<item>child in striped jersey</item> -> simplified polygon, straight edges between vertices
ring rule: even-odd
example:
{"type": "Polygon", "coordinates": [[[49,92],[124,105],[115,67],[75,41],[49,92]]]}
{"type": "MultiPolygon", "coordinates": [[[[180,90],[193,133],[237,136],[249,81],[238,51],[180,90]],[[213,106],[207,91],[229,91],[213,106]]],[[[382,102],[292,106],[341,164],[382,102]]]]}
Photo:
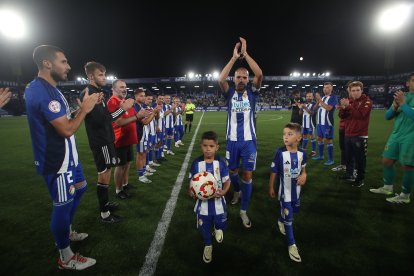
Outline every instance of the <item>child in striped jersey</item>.
{"type": "MultiPolygon", "coordinates": [[[[195,159],[191,166],[189,177],[190,181],[195,174],[203,171],[207,171],[214,175],[217,181],[218,188],[213,198],[206,200],[201,200],[197,199],[194,210],[197,216],[197,227],[201,232],[205,245],[203,255],[203,262],[210,263],[212,259],[212,246],[211,229],[214,225],[214,235],[217,242],[220,243],[223,241],[223,231],[226,227],[227,218],[226,203],[224,196],[227,192],[230,186],[229,172],[226,161],[222,158],[215,155],[219,148],[217,134],[212,131],[206,131],[201,138],[201,147],[203,155],[195,159]]],[[[188,192],[194,199],[194,195],[189,188],[188,192]]]]}
{"type": "Polygon", "coordinates": [[[297,248],[293,233],[293,214],[299,212],[300,202],[299,198],[301,187],[306,182],[307,176],[305,168],[307,159],[306,152],[298,148],[298,145],[301,140],[301,126],[296,123],[289,123],[284,127],[283,134],[284,147],[280,147],[276,152],[274,159],[271,165],[271,172],[269,182],[269,195],[273,198],[276,196],[274,186],[275,178],[277,182],[278,198],[280,202],[280,216],[278,223],[280,232],[287,237],[289,255],[292,260],[298,262],[302,262],[297,248]]]}

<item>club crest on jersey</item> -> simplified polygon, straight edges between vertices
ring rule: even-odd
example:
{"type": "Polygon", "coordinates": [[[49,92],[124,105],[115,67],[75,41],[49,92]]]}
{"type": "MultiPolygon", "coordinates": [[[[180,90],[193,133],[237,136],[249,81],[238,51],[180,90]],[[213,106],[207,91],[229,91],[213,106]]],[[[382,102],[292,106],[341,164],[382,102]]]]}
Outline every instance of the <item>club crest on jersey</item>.
{"type": "Polygon", "coordinates": [[[114,164],[115,166],[116,162],[116,158],[114,156],[112,159],[112,164],[114,164]]]}
{"type": "Polygon", "coordinates": [[[289,210],[286,208],[285,207],[283,211],[286,217],[287,216],[289,215],[289,210]]]}
{"type": "Polygon", "coordinates": [[[69,188],[69,193],[72,195],[74,195],[75,191],[75,189],[74,185],[71,185],[69,188]]]}
{"type": "Polygon", "coordinates": [[[61,104],[57,101],[56,100],[52,100],[51,103],[50,101],[48,107],[51,112],[56,113],[60,112],[61,108],[61,104]]]}

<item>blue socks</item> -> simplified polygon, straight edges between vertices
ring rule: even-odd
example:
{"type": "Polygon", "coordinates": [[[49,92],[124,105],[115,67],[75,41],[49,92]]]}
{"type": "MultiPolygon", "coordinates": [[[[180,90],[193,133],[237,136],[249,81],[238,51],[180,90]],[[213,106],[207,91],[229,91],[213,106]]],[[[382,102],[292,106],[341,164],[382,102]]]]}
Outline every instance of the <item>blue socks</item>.
{"type": "Polygon", "coordinates": [[[233,185],[235,193],[236,192],[240,192],[239,175],[238,173],[234,174],[232,174],[230,173],[231,184],[233,185]]]}
{"type": "Polygon", "coordinates": [[[241,206],[241,210],[243,211],[246,211],[248,207],[251,198],[252,188],[252,180],[250,179],[251,180],[247,181],[242,180],[243,185],[242,186],[241,206]]]}
{"type": "Polygon", "coordinates": [[[333,160],[333,143],[328,143],[327,146],[328,156],[328,160],[333,160]]]}

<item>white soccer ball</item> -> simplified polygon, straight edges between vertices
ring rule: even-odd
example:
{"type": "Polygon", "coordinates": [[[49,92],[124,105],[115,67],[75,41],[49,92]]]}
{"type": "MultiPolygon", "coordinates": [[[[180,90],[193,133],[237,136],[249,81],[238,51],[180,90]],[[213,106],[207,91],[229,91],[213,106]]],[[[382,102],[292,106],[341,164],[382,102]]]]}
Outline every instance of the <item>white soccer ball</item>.
{"type": "Polygon", "coordinates": [[[191,180],[190,183],[190,188],[193,193],[198,199],[202,200],[206,200],[212,198],[217,190],[218,187],[216,178],[210,172],[204,171],[205,172],[200,172],[194,175],[191,180]]]}

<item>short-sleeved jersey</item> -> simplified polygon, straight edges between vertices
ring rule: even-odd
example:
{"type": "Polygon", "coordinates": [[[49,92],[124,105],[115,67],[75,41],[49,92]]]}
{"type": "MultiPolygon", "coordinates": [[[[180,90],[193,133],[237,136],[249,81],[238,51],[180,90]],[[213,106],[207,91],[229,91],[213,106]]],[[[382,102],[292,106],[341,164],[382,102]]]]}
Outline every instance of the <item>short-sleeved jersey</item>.
{"type": "Polygon", "coordinates": [[[180,112],[182,111],[182,107],[181,106],[177,106],[175,111],[177,114],[175,120],[175,126],[182,126],[183,124],[182,118],[182,114],[180,112]]]}
{"type": "MultiPolygon", "coordinates": [[[[165,117],[165,127],[168,128],[173,128],[174,124],[174,117],[172,112],[171,112],[166,116],[165,117]]],[[[172,105],[168,104],[164,104],[163,107],[164,112],[165,112],[172,109],[172,105]]]]}
{"type": "MultiPolygon", "coordinates": [[[[217,181],[218,188],[222,188],[224,183],[229,179],[229,171],[226,162],[222,157],[216,156],[214,161],[212,163],[208,163],[204,161],[204,156],[200,156],[194,160],[191,166],[189,177],[190,182],[194,175],[200,172],[206,171],[212,173],[215,177],[217,181]]],[[[195,205],[194,212],[201,215],[217,215],[225,213],[225,201],[224,196],[220,198],[214,198],[207,200],[200,200],[198,199],[195,205]]]]}
{"type": "MultiPolygon", "coordinates": [[[[394,128],[390,137],[390,140],[402,143],[414,144],[414,122],[413,118],[410,118],[406,113],[401,110],[400,106],[395,116],[394,128]]],[[[410,92],[405,94],[405,101],[407,106],[402,108],[408,108],[407,112],[408,111],[414,112],[414,92],[410,92]]]]}
{"type": "MultiPolygon", "coordinates": [[[[148,131],[149,135],[153,136],[156,135],[156,121],[155,116],[147,126],[148,127],[148,131]]],[[[152,111],[153,110],[154,110],[151,106],[145,105],[147,107],[145,108],[152,111]]]]}
{"type": "Polygon", "coordinates": [[[192,103],[188,104],[186,104],[185,107],[185,111],[186,109],[185,113],[188,114],[193,114],[195,110],[195,105],[192,103]]]}
{"type": "Polygon", "coordinates": [[[306,166],[307,159],[306,152],[300,149],[296,152],[289,152],[286,147],[280,147],[276,152],[273,161],[271,165],[271,171],[277,174],[277,178],[276,180],[278,192],[278,199],[287,202],[294,202],[298,200],[300,196],[300,192],[301,188],[297,183],[297,178],[301,173],[302,169],[306,166]]]}
{"type": "MultiPolygon", "coordinates": [[[[315,119],[315,112],[314,114],[310,114],[304,109],[303,108],[302,121],[302,127],[305,128],[314,128],[315,124],[314,117],[315,119]]],[[[315,102],[311,102],[311,103],[306,102],[306,104],[305,104],[307,109],[312,112],[314,107],[316,103],[315,102]]]]}
{"type": "Polygon", "coordinates": [[[232,141],[245,141],[256,140],[256,134],[254,122],[254,115],[258,90],[254,87],[247,86],[245,91],[241,92],[237,92],[234,87],[230,87],[227,93],[224,94],[227,99],[228,114],[227,123],[227,132],[226,139],[232,141]]]}
{"type": "Polygon", "coordinates": [[[328,96],[325,96],[321,98],[324,103],[333,107],[330,112],[323,107],[321,105],[318,110],[318,124],[320,125],[333,126],[334,124],[334,114],[337,103],[338,105],[338,100],[336,95],[332,95],[328,96]]]}
{"type": "Polygon", "coordinates": [[[38,77],[31,82],[26,88],[25,95],[27,115],[32,142],[32,146],[34,154],[34,161],[37,173],[42,175],[63,173],[73,169],[78,165],[78,154],[74,135],[68,138],[62,137],[56,130],[50,122],[65,115],[69,120],[70,116],[69,106],[66,100],[60,91],[42,78],[38,77]]]}
{"type": "MultiPolygon", "coordinates": [[[[130,145],[137,144],[138,141],[136,127],[136,123],[132,122],[123,126],[118,126],[113,120],[112,125],[114,132],[115,138],[114,143],[116,148],[124,147],[130,145]]],[[[118,97],[113,95],[107,102],[107,107],[110,113],[113,113],[121,108],[121,101],[118,97]]],[[[135,116],[136,113],[133,107],[121,114],[121,118],[127,118],[135,116]]]]}

